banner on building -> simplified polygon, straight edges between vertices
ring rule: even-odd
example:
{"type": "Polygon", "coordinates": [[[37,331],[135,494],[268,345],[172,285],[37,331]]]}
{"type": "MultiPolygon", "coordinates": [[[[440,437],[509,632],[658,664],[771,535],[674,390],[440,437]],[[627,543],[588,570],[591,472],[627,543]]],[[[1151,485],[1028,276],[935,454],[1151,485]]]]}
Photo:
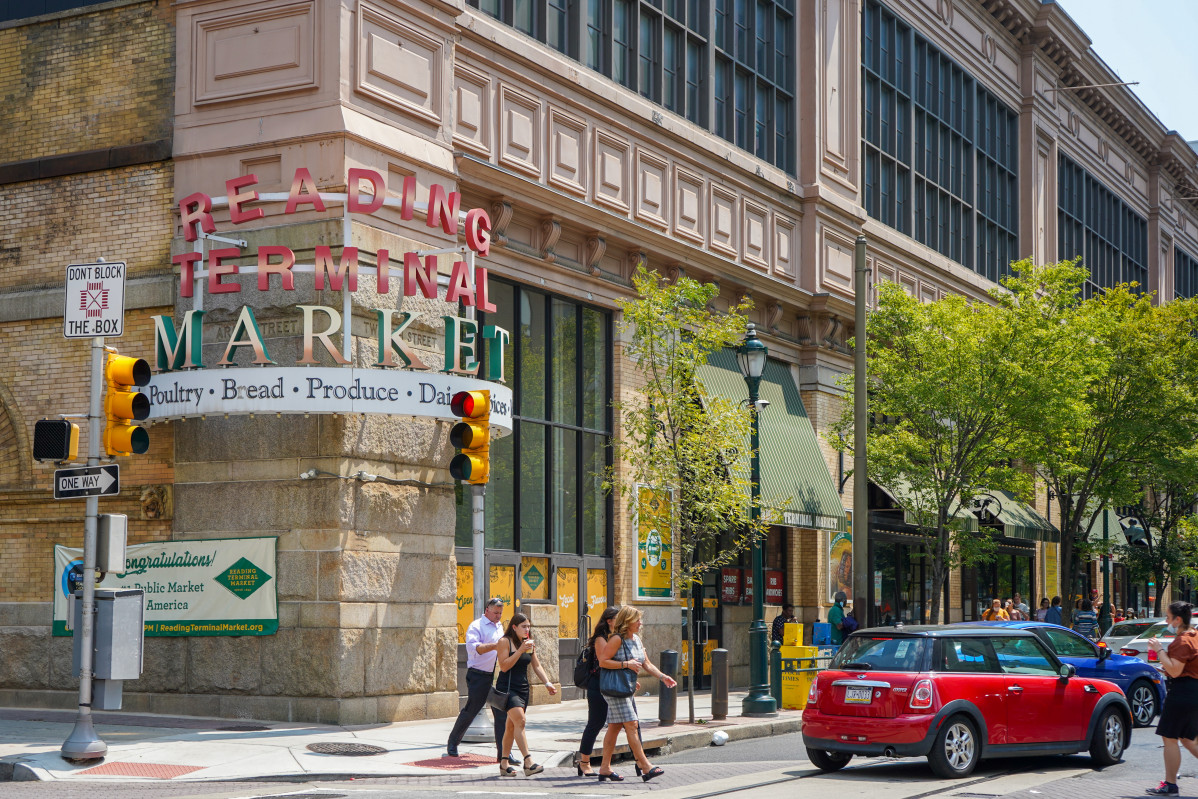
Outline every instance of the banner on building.
{"type": "Polygon", "coordinates": [[[635,596],[637,601],[669,601],[675,598],[673,578],[672,495],[672,491],[657,489],[643,485],[636,485],[636,512],[633,526],[636,531],[637,555],[635,596]]]}
{"type": "Polygon", "coordinates": [[[842,591],[852,600],[853,586],[853,567],[852,532],[839,532],[832,535],[829,546],[829,602],[834,601],[836,593],[842,591]]]}
{"type": "MultiPolygon", "coordinates": [[[[150,637],[270,635],[278,630],[276,547],[277,537],[160,542],[130,545],[126,551],[126,572],[106,575],[97,587],[139,589],[145,592],[144,635],[150,637]]],[[[56,582],[53,605],[53,635],[71,636],[66,627],[68,594],[82,586],[83,549],[56,546],[54,550],[56,582]]]]}
{"type": "Polygon", "coordinates": [[[1044,578],[1044,593],[1051,597],[1060,594],[1058,562],[1058,544],[1050,543],[1043,543],[1044,578]]]}
{"type": "Polygon", "coordinates": [[[515,577],[516,569],[514,565],[490,565],[489,570],[489,597],[497,597],[503,601],[503,610],[500,621],[505,627],[516,611],[514,602],[515,594],[515,577]]]}
{"type": "Polygon", "coordinates": [[[608,590],[608,574],[606,569],[587,569],[586,580],[586,599],[587,605],[585,612],[588,617],[588,627],[593,630],[607,606],[608,590]]]}
{"type": "Polygon", "coordinates": [[[474,619],[473,574],[473,566],[458,564],[456,570],[457,631],[459,644],[464,644],[466,631],[474,619]]]}
{"type": "Polygon", "coordinates": [[[559,638],[574,638],[579,636],[578,617],[578,604],[579,570],[575,568],[560,567],[556,570],[557,584],[557,603],[559,611],[559,627],[558,632],[559,638]]]}

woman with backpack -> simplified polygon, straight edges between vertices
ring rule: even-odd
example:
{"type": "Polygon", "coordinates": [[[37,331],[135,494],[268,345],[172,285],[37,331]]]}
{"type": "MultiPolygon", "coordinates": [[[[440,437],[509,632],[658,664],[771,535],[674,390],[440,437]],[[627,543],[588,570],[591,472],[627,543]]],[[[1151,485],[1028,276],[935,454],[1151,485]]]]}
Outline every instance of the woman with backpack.
{"type": "MultiPolygon", "coordinates": [[[[585,657],[587,674],[585,688],[588,705],[588,718],[580,742],[579,749],[574,758],[577,776],[593,776],[591,761],[594,744],[599,733],[606,723],[608,711],[607,701],[600,691],[599,684],[599,667],[596,655],[597,643],[604,643],[611,634],[610,624],[619,612],[619,606],[609,606],[602,613],[583,652],[585,657]]],[[[576,670],[576,687],[583,688],[577,679],[580,675],[576,670]]]]}

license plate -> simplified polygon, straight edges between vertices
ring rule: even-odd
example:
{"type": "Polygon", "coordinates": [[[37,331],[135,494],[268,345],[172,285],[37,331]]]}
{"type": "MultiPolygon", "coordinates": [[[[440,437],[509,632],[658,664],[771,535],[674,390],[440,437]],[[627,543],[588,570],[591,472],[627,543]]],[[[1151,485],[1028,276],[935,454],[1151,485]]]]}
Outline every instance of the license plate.
{"type": "Polygon", "coordinates": [[[845,694],[845,702],[850,703],[870,704],[872,697],[872,688],[859,688],[847,687],[845,694]]]}

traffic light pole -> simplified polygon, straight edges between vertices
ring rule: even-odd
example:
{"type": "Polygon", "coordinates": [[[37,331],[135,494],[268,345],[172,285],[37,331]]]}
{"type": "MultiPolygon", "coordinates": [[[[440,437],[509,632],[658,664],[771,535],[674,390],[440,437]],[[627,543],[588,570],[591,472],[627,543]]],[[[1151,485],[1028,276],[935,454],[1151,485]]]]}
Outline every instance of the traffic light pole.
{"type": "MultiPolygon", "coordinates": [[[[90,760],[103,758],[107,753],[108,746],[95,733],[91,714],[92,694],[93,648],[97,542],[98,496],[87,496],[86,501],[84,539],[83,590],[80,626],[73,634],[79,636],[80,662],[80,677],[78,715],[72,732],[61,748],[61,755],[68,760],[90,760]]],[[[92,340],[90,393],[88,416],[88,466],[98,466],[100,458],[101,420],[103,416],[102,399],[105,357],[104,338],[95,336],[92,340]]]]}

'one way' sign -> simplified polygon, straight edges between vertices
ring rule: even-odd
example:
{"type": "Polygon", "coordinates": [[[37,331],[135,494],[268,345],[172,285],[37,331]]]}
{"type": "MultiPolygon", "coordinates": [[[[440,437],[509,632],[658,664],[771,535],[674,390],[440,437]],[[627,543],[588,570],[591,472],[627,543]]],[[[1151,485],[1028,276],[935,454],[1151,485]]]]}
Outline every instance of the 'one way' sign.
{"type": "Polygon", "coordinates": [[[54,474],[54,499],[62,499],[119,494],[120,489],[119,478],[119,468],[117,464],[56,470],[54,474]]]}

